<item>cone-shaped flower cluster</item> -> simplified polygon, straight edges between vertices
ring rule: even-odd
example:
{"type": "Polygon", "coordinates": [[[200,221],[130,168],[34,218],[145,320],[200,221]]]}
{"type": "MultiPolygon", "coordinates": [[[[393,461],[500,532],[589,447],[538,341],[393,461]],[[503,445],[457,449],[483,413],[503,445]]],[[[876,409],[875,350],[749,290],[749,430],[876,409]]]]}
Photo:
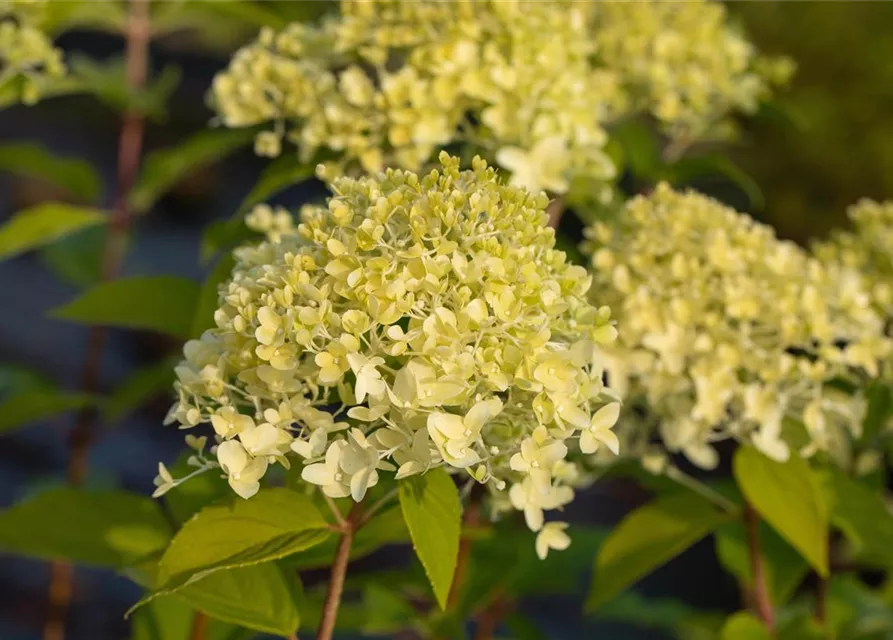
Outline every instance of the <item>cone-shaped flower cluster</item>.
{"type": "MultiPolygon", "coordinates": [[[[395,472],[398,480],[441,465],[486,485],[501,502],[523,510],[532,530],[543,528],[543,510],[560,507],[572,498],[573,465],[565,460],[570,444],[591,453],[602,444],[616,452],[616,439],[610,430],[620,407],[602,387],[602,367],[594,354],[617,336],[607,307],[597,308],[588,299],[590,276],[554,248],[554,231],[547,227],[546,197],[498,183],[494,170],[476,158],[471,171],[460,172],[458,159],[441,154],[442,169],[423,176],[396,170],[368,178],[334,180],[328,207],[306,207],[296,233],[285,233],[272,212],[256,217],[275,228],[275,239],[239,249],[232,279],[222,290],[215,328],[185,346],[186,360],[177,368],[179,398],[168,418],[185,427],[210,422],[218,437],[217,458],[233,489],[245,498],[255,493],[269,464],[303,463],[302,477],[330,496],[361,500],[382,472],[395,472]]],[[[544,546],[560,547],[563,539],[554,532],[544,546]]]]}
{"type": "Polygon", "coordinates": [[[595,281],[594,289],[616,310],[622,330],[617,346],[609,348],[608,383],[646,404],[652,421],[622,429],[626,453],[645,455],[656,428],[667,450],[684,453],[693,463],[710,468],[718,459],[712,443],[729,437],[749,441],[773,458],[785,460],[793,447],[805,456],[823,450],[843,461],[849,457],[849,443],[860,431],[865,400],[847,384],[878,373],[879,362],[890,354],[890,345],[883,336],[882,321],[871,305],[867,288],[857,275],[823,263],[791,243],[777,239],[771,229],[702,195],[675,192],[662,184],[651,195],[631,200],[615,228],[597,224],[587,231],[595,281]]]}
{"type": "Polygon", "coordinates": [[[15,84],[14,90],[24,103],[31,104],[39,99],[44,85],[48,79],[61,77],[65,71],[61,51],[55,47],[45,32],[39,28],[48,3],[43,0],[0,0],[0,91],[8,91],[10,86],[15,84]]]}
{"type": "Polygon", "coordinates": [[[283,136],[298,146],[305,162],[324,149],[334,153],[341,164],[376,172],[386,166],[420,171],[444,145],[464,145],[512,172],[514,183],[535,191],[566,192],[575,179],[602,186],[613,178],[616,170],[604,150],[607,138],[603,127],[634,109],[653,112],[675,134],[701,131],[732,109],[752,108],[768,86],[752,48],[726,26],[724,8],[714,3],[670,2],[605,3],[562,0],[547,2],[512,1],[342,0],[339,14],[315,26],[295,23],[280,33],[264,30],[257,41],[237,52],[229,68],[215,79],[212,97],[225,125],[236,128],[272,121],[273,129],[258,135],[256,149],[261,155],[279,155],[283,136]]]}

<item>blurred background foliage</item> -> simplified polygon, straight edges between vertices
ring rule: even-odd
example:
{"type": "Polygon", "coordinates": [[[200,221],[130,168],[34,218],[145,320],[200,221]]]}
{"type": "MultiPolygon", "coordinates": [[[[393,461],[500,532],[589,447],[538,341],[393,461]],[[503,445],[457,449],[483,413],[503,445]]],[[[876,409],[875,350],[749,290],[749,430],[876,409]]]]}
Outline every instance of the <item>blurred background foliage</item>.
{"type": "MultiPolygon", "coordinates": [[[[730,11],[763,53],[787,55],[798,64],[792,82],[753,117],[739,119],[734,140],[700,144],[680,160],[660,154],[660,143],[650,128],[632,124],[614,132],[613,148],[626,170],[622,186],[632,194],[663,178],[696,187],[773,225],[781,236],[803,242],[845,224],[845,208],[861,197],[893,198],[893,3],[845,2],[730,3],[730,11]]],[[[89,80],[91,95],[62,95],[32,107],[9,107],[0,118],[2,144],[39,142],[60,156],[84,158],[99,168],[100,183],[85,182],[76,163],[59,168],[69,175],[69,195],[21,169],[22,155],[0,156],[0,221],[32,204],[52,198],[111,201],[120,110],[136,105],[148,115],[147,152],[174,145],[208,124],[212,117],[204,96],[214,74],[226,65],[228,55],[265,25],[276,27],[317,16],[332,5],[327,2],[209,2],[202,5],[174,1],[155,4],[151,78],[147,89],[136,97],[122,88],[120,28],[125,17],[108,2],[93,2],[90,17],[74,15],[70,3],[54,2],[53,29],[65,32],[59,40],[82,79],[89,80]],[[99,17],[104,33],[77,28],[82,20],[94,25],[99,17]],[[5,172],[13,163],[20,168],[15,175],[5,172]]],[[[596,627],[603,637],[716,639],[723,612],[739,608],[734,580],[720,570],[712,541],[702,542],[644,581],[640,587],[600,610],[596,623],[580,621],[586,570],[606,529],[647,496],[631,484],[605,481],[576,501],[569,515],[579,524],[572,548],[541,565],[519,555],[531,542],[497,535],[477,546],[474,567],[484,577],[507,553],[518,560],[510,587],[535,598],[506,617],[513,638],[580,638],[596,627]]],[[[7,303],[0,315],[0,362],[21,364],[42,377],[16,369],[0,370],[0,393],[52,383],[76,389],[84,346],[84,330],[44,316],[98,278],[97,256],[105,230],[90,228],[35,254],[1,264],[0,281],[7,303]]],[[[163,185],[144,204],[151,214],[139,220],[123,270],[125,275],[177,273],[197,280],[209,273],[210,265],[197,259],[203,229],[211,229],[202,246],[238,231],[230,220],[267,164],[246,145],[224,160],[237,146],[195,162],[186,179],[163,185]]],[[[90,487],[118,486],[148,495],[157,460],[172,460],[181,448],[181,433],[159,427],[169,401],[170,357],[180,349],[179,341],[154,334],[113,331],[103,364],[103,389],[115,388],[129,373],[150,367],[151,383],[133,398],[118,398],[132,412],[124,429],[108,430],[91,452],[90,487]]],[[[64,479],[66,422],[56,421],[4,436],[0,450],[0,503],[4,506],[64,479]]],[[[38,637],[45,604],[47,565],[0,555],[0,639],[29,640],[38,637]]],[[[106,572],[89,570],[79,573],[79,593],[71,619],[74,640],[127,637],[127,625],[119,614],[138,597],[138,588],[106,572]]],[[[353,595],[341,625],[350,629],[352,606],[368,630],[390,637],[407,611],[399,594],[420,582],[416,571],[368,581],[360,575],[349,587],[353,595]],[[363,606],[376,613],[372,619],[362,613],[363,606]]],[[[862,638],[888,638],[893,625],[893,588],[873,593],[846,577],[832,585],[832,615],[843,625],[868,625],[862,638]]],[[[313,181],[277,194],[275,201],[292,207],[322,193],[313,181]]],[[[306,611],[318,606],[319,575],[306,575],[306,611]]],[[[562,224],[564,246],[574,249],[580,225],[567,215],[562,224]]],[[[734,532],[721,536],[718,551],[726,564],[734,564],[734,532]]],[[[188,625],[188,611],[159,611],[173,625],[188,625]]],[[[147,640],[158,637],[136,625],[132,637],[147,640]]],[[[788,611],[789,625],[800,624],[796,605],[788,611]]],[[[112,422],[122,421],[119,407],[112,422]]]]}

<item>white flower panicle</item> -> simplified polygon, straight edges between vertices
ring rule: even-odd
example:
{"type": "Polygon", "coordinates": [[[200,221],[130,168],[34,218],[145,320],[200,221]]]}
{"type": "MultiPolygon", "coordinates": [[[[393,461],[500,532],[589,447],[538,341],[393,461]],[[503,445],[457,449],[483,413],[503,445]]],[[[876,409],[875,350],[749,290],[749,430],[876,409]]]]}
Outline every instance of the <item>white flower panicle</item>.
{"type": "Polygon", "coordinates": [[[0,0],[0,90],[6,91],[13,85],[22,102],[29,104],[37,102],[48,80],[61,77],[65,72],[62,52],[54,46],[47,34],[40,27],[49,3],[45,0],[0,0]]]}
{"type": "Polygon", "coordinates": [[[322,150],[335,153],[340,166],[378,172],[384,165],[418,171],[426,167],[435,151],[451,144],[468,146],[512,172],[515,185],[563,194],[576,179],[602,187],[614,177],[616,169],[604,149],[607,139],[604,127],[635,110],[651,111],[675,133],[704,129],[731,109],[751,108],[767,87],[751,47],[724,25],[724,8],[712,3],[670,2],[613,3],[564,1],[538,2],[503,0],[469,1],[342,0],[339,15],[325,19],[320,25],[294,24],[279,33],[264,29],[258,40],[237,52],[229,68],[214,79],[213,100],[224,124],[233,128],[273,122],[273,129],[258,135],[256,149],[260,155],[279,155],[283,137],[297,145],[305,162],[322,150]]]}
{"type": "Polygon", "coordinates": [[[718,460],[712,443],[729,437],[751,442],[774,459],[785,460],[793,447],[805,456],[822,450],[840,461],[848,460],[850,440],[860,433],[864,402],[860,393],[843,392],[844,384],[877,375],[879,363],[892,352],[864,284],[857,276],[820,262],[792,243],[778,240],[771,229],[703,195],[676,192],[663,183],[650,195],[630,200],[616,227],[598,224],[588,229],[585,248],[591,255],[595,281],[594,288],[616,311],[623,330],[616,346],[606,349],[608,382],[633,403],[647,404],[650,420],[619,430],[625,453],[642,456],[659,469],[649,443],[658,434],[667,450],[684,453],[696,465],[712,468],[718,460]]]}
{"type": "Polygon", "coordinates": [[[628,92],[631,108],[649,111],[665,128],[670,136],[696,137],[705,133],[733,111],[752,112],[769,93],[773,85],[786,82],[794,68],[788,59],[769,59],[758,56],[752,44],[741,34],[729,26],[725,6],[717,2],[647,0],[632,2],[593,2],[595,45],[597,54],[605,66],[613,71],[628,92]]]}
{"type": "MultiPolygon", "coordinates": [[[[337,178],[327,207],[306,207],[296,234],[282,233],[259,245],[239,248],[233,278],[222,290],[215,328],[185,345],[185,361],[177,368],[179,397],[168,418],[186,428],[209,421],[218,437],[217,458],[233,489],[245,498],[255,494],[268,465],[300,459],[303,478],[330,496],[361,500],[382,474],[394,472],[399,480],[441,465],[487,485],[498,508],[511,505],[523,512],[532,530],[543,528],[543,510],[559,508],[571,500],[577,468],[565,458],[578,437],[584,452],[604,446],[616,452],[617,441],[610,429],[617,416],[618,405],[604,388],[597,348],[610,344],[616,336],[608,308],[592,306],[587,295],[591,277],[554,248],[554,230],[547,228],[546,197],[498,183],[495,171],[477,157],[471,171],[459,172],[459,160],[441,153],[442,169],[423,176],[396,170],[361,179],[337,178]]],[[[547,534],[544,549],[563,547],[561,530],[547,534]]],[[[259,215],[258,225],[280,229],[267,214],[259,215]]]]}
{"type": "Polygon", "coordinates": [[[849,209],[848,214],[852,224],[852,230],[834,232],[829,240],[817,243],[813,249],[820,258],[840,265],[846,269],[855,270],[870,282],[872,298],[877,309],[889,319],[893,316],[893,202],[878,202],[867,199],[863,199],[849,209]]]}

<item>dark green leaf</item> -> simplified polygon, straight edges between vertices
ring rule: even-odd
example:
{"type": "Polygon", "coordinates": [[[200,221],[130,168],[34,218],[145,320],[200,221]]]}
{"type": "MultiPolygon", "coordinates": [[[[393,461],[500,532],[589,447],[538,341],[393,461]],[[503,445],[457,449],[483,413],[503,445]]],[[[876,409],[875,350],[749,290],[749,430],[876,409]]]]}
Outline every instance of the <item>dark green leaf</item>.
{"type": "Polygon", "coordinates": [[[234,258],[230,255],[225,255],[220,258],[203,283],[200,292],[193,321],[192,336],[198,337],[206,330],[215,327],[214,314],[220,305],[219,298],[219,289],[223,283],[230,279],[235,262],[234,258]]]}
{"type": "Polygon", "coordinates": [[[190,338],[195,308],[199,293],[199,285],[189,280],[171,276],[142,276],[120,279],[103,283],[89,290],[73,301],[52,311],[53,317],[89,325],[99,325],[149,330],[165,333],[181,338],[190,338]]]}
{"type": "Polygon", "coordinates": [[[102,211],[59,203],[44,203],[22,211],[16,214],[0,228],[0,259],[5,259],[47,244],[81,229],[103,223],[108,220],[102,211]]]}
{"type": "Polygon", "coordinates": [[[724,177],[741,189],[748,198],[751,206],[757,209],[762,209],[765,204],[765,199],[758,183],[750,176],[727,157],[722,155],[706,155],[695,157],[687,157],[681,159],[666,169],[663,176],[674,184],[686,184],[698,178],[720,175],[724,177]]]}
{"type": "Polygon", "coordinates": [[[881,433],[893,414],[893,391],[887,383],[875,382],[869,386],[867,392],[868,406],[865,418],[863,422],[863,431],[859,441],[863,444],[870,444],[881,433]]]}
{"type": "Polygon", "coordinates": [[[247,213],[252,207],[265,201],[274,195],[291,186],[305,181],[315,176],[315,167],[311,165],[300,163],[296,154],[285,154],[268,165],[259,177],[251,191],[241,204],[239,208],[239,214],[247,213]]]}
{"type": "Polygon", "coordinates": [[[399,482],[399,497],[402,510],[416,553],[425,569],[441,609],[445,609],[457,560],[460,535],[461,506],[457,489],[452,479],[443,468],[436,468],[420,476],[415,476],[399,482]]]}
{"type": "Polygon", "coordinates": [[[137,409],[158,394],[165,392],[169,395],[174,378],[174,360],[167,358],[136,371],[128,377],[115,389],[107,400],[103,408],[104,415],[107,422],[115,422],[137,409]]]}
{"type": "Polygon", "coordinates": [[[720,512],[710,503],[694,494],[685,493],[660,497],[632,512],[614,529],[600,549],[596,558],[593,585],[586,605],[591,609],[595,609],[616,596],[638,580],[673,558],[710,533],[729,518],[727,514],[720,512]]]}
{"type": "MultiPolygon", "coordinates": [[[[133,615],[131,640],[182,640],[189,637],[197,612],[184,601],[174,596],[157,599],[133,615]]],[[[252,632],[218,620],[211,619],[206,629],[205,640],[248,640],[255,635],[252,632]]]]}
{"type": "Polygon", "coordinates": [[[0,144],[0,171],[7,171],[20,175],[37,178],[64,189],[84,202],[95,202],[100,196],[102,187],[101,180],[94,168],[85,160],[74,158],[65,158],[54,155],[39,144],[25,142],[0,144]]]}
{"type": "Polygon", "coordinates": [[[862,558],[893,570],[893,518],[880,494],[850,478],[842,471],[836,468],[826,468],[817,474],[829,507],[831,522],[844,533],[862,558]]]}
{"type": "MultiPolygon", "coordinates": [[[[61,280],[82,289],[94,286],[102,280],[103,249],[108,235],[108,226],[102,225],[87,228],[68,235],[42,248],[38,254],[44,265],[61,280]]],[[[129,236],[125,241],[126,245],[130,240],[129,236]]]]}
{"type": "Polygon", "coordinates": [[[152,152],[146,159],[138,179],[131,192],[130,201],[132,208],[138,212],[144,212],[150,209],[160,197],[195,169],[218,161],[251,142],[255,133],[255,129],[214,129],[199,132],[175,147],[152,152]]]}
{"type": "Polygon", "coordinates": [[[47,491],[15,505],[0,514],[0,548],[8,552],[45,559],[60,559],[101,566],[126,567],[165,548],[173,532],[154,500],[150,498],[121,491],[95,491],[72,488],[58,488],[47,491]]]}
{"type": "Polygon", "coordinates": [[[13,394],[17,394],[26,391],[38,389],[52,389],[52,382],[42,374],[24,367],[10,364],[0,364],[0,394],[7,397],[13,394]]]}
{"type": "Polygon", "coordinates": [[[681,601],[662,598],[647,598],[633,591],[627,591],[618,595],[603,606],[593,615],[595,619],[621,622],[642,628],[674,631],[699,612],[681,601]]]}
{"type": "Polygon", "coordinates": [[[752,447],[740,447],[736,452],[733,463],[734,476],[746,499],[763,518],[784,538],[823,576],[828,574],[828,508],[817,481],[805,462],[793,452],[787,462],[780,463],[770,459],[752,447]]]}
{"type": "MultiPolygon", "coordinates": [[[[785,604],[793,594],[808,572],[809,566],[799,553],[765,523],[761,521],[759,531],[760,549],[771,601],[776,607],[785,604]]],[[[739,582],[749,589],[752,583],[750,559],[745,530],[742,522],[733,522],[719,528],[716,532],[716,549],[718,558],[725,569],[734,575],[739,582]]]]}
{"type": "Polygon", "coordinates": [[[84,407],[95,401],[92,397],[85,394],[61,391],[48,388],[26,390],[7,397],[0,404],[0,433],[84,407]]]}
{"type": "Polygon", "coordinates": [[[263,490],[249,500],[236,499],[231,504],[206,507],[181,528],[166,551],[159,565],[158,594],[174,591],[217,571],[269,562],[303,550],[321,542],[330,535],[329,526],[307,496],[287,489],[263,490]]]}
{"type": "Polygon", "coordinates": [[[365,609],[365,622],[363,626],[363,634],[376,635],[386,635],[391,637],[407,627],[407,622],[417,617],[417,613],[405,596],[398,591],[385,584],[365,584],[362,596],[365,609]]]}
{"type": "Polygon", "coordinates": [[[652,178],[663,164],[654,134],[642,123],[635,121],[629,121],[615,128],[611,136],[619,144],[620,150],[615,152],[620,157],[626,160],[626,168],[638,178],[652,178]]]}
{"type": "Polygon", "coordinates": [[[200,259],[202,263],[209,261],[217,252],[231,247],[251,238],[261,239],[261,235],[249,229],[246,225],[242,216],[238,215],[230,219],[214,221],[207,225],[203,231],[200,250],[200,259]]]}

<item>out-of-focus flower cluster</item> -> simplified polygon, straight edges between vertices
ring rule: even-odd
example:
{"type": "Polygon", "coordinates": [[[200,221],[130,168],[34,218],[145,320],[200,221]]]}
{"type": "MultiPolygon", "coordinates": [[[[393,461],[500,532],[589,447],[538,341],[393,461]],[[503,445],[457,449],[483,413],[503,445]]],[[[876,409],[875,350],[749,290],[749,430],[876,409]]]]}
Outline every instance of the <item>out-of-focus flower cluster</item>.
{"type": "Polygon", "coordinates": [[[841,462],[848,460],[851,439],[860,432],[865,401],[858,392],[843,391],[843,381],[857,382],[878,373],[879,363],[892,352],[864,281],[855,272],[822,263],[792,243],[779,240],[769,228],[709,198],[693,193],[679,193],[662,183],[651,195],[630,200],[616,227],[597,224],[588,229],[586,249],[591,255],[595,281],[594,288],[616,312],[622,329],[617,345],[608,349],[608,382],[633,403],[645,404],[649,419],[638,422],[633,415],[620,431],[625,452],[655,461],[650,441],[658,435],[667,451],[684,453],[693,463],[706,468],[716,465],[717,455],[712,443],[729,437],[750,442],[774,459],[786,460],[792,448],[807,456],[823,450],[841,462]]]}
{"type": "MultiPolygon", "coordinates": [[[[587,295],[591,279],[584,268],[567,263],[564,252],[554,250],[554,231],[546,226],[546,197],[498,183],[494,170],[476,158],[471,171],[459,172],[459,160],[441,153],[442,169],[423,176],[396,170],[361,179],[337,178],[327,208],[306,206],[295,234],[280,213],[263,207],[250,217],[253,226],[271,231],[268,241],[239,249],[232,279],[222,290],[215,328],[185,345],[185,359],[177,369],[179,397],[168,417],[186,428],[210,421],[219,441],[215,454],[233,489],[246,499],[255,493],[268,465],[299,459],[303,478],[330,496],[361,500],[383,471],[395,471],[399,480],[442,464],[489,486],[497,510],[510,505],[524,512],[531,530],[543,529],[543,510],[559,508],[572,499],[577,468],[565,459],[570,444],[590,454],[603,445],[616,452],[616,439],[611,430],[620,406],[604,388],[597,349],[616,339],[608,307],[593,307],[587,295]]],[[[564,544],[560,527],[551,527],[540,548],[564,544]]],[[[163,479],[161,492],[177,481],[163,479]]]]}
{"type": "Polygon", "coordinates": [[[18,90],[22,101],[27,104],[32,104],[40,98],[43,86],[49,79],[61,77],[65,71],[61,50],[55,48],[50,38],[40,27],[47,4],[46,0],[1,0],[0,5],[0,90],[12,83],[20,83],[18,90]]]}
{"type": "Polygon", "coordinates": [[[760,58],[746,38],[728,25],[725,7],[719,2],[681,2],[654,0],[632,2],[593,2],[595,45],[597,54],[602,63],[616,75],[628,91],[631,107],[650,111],[672,136],[696,136],[718,123],[731,111],[755,111],[759,101],[767,96],[773,84],[785,82],[793,71],[792,64],[788,59],[760,58]]]}
{"type": "Polygon", "coordinates": [[[878,310],[888,318],[893,317],[893,202],[879,202],[863,199],[849,209],[848,213],[853,226],[852,230],[835,232],[829,241],[817,243],[814,249],[817,255],[829,262],[835,262],[848,269],[854,269],[870,281],[872,298],[878,310]]]}
{"type": "Polygon", "coordinates": [[[317,25],[293,24],[279,34],[265,29],[257,41],[237,52],[229,68],[215,79],[212,96],[224,124],[235,128],[273,121],[273,129],[258,135],[255,149],[262,155],[279,155],[283,137],[296,144],[307,161],[323,148],[336,153],[340,163],[375,172],[385,166],[417,170],[424,168],[436,150],[451,144],[466,145],[512,172],[514,183],[535,191],[566,192],[575,179],[602,186],[614,177],[615,168],[604,150],[607,139],[604,127],[635,109],[651,111],[675,133],[704,128],[731,109],[750,108],[767,89],[752,48],[725,25],[723,6],[711,3],[673,2],[610,3],[592,2],[458,1],[342,0],[339,14],[317,25]]]}

